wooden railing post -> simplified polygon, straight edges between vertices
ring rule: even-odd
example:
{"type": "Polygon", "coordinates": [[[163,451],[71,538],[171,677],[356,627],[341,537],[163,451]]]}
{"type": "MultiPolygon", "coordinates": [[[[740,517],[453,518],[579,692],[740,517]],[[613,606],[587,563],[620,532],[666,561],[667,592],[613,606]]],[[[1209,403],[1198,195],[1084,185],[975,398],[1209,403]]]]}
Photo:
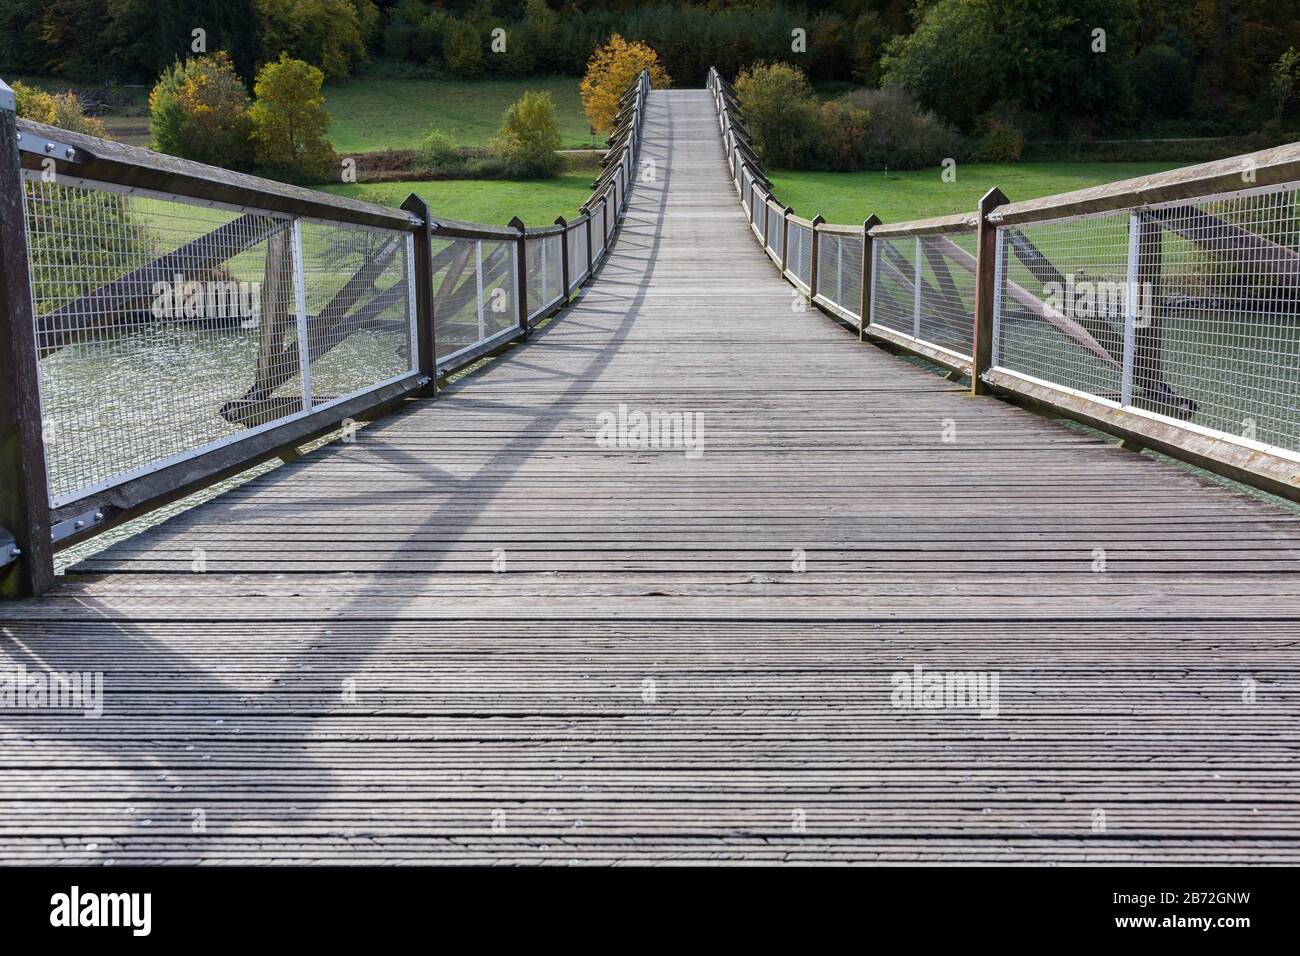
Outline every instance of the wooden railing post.
{"type": "Polygon", "coordinates": [[[877,215],[873,214],[863,222],[863,237],[861,269],[861,293],[859,315],[859,332],[860,340],[865,339],[865,328],[870,325],[872,272],[874,261],[873,239],[869,231],[875,226],[881,224],[881,220],[877,215]]]}
{"type": "Polygon", "coordinates": [[[518,230],[519,235],[517,239],[517,276],[518,320],[519,326],[526,339],[530,333],[528,318],[527,283],[527,259],[525,225],[517,215],[510,221],[509,226],[518,230]]]}
{"type": "Polygon", "coordinates": [[[981,199],[978,206],[977,250],[974,327],[973,334],[971,395],[985,395],[989,390],[982,377],[993,363],[992,344],[994,321],[994,304],[996,277],[996,226],[988,220],[988,214],[1008,201],[999,188],[993,186],[981,199]]]}
{"type": "Polygon", "coordinates": [[[48,590],[54,582],[49,503],[39,389],[35,331],[28,262],[22,176],[17,141],[15,97],[11,89],[0,80],[0,597],[34,596],[48,590]]]}
{"type": "Polygon", "coordinates": [[[819,254],[819,241],[818,226],[825,221],[822,215],[818,213],[811,222],[811,242],[809,288],[809,299],[815,299],[817,294],[817,281],[819,254]]]}
{"type": "Polygon", "coordinates": [[[426,394],[436,394],[436,337],[431,248],[431,231],[432,227],[429,206],[417,195],[411,192],[400,208],[418,217],[422,223],[414,232],[414,265],[417,342],[413,343],[420,373],[429,379],[424,390],[426,394]]]}
{"type": "Polygon", "coordinates": [[[554,223],[561,227],[560,240],[561,252],[563,301],[568,302],[570,290],[570,271],[567,222],[563,216],[558,216],[554,223]]]}

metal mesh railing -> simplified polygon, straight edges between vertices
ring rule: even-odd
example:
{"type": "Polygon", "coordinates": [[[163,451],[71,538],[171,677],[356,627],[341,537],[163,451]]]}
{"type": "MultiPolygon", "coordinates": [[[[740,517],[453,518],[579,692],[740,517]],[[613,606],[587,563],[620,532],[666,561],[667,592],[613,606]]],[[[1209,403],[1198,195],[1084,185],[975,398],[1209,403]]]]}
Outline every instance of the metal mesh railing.
{"type": "Polygon", "coordinates": [[[765,247],[778,263],[781,259],[783,248],[784,218],[784,209],[769,199],[766,223],[765,247]]]}
{"type": "Polygon", "coordinates": [[[789,248],[787,252],[786,271],[806,291],[810,288],[811,272],[812,227],[791,220],[788,225],[788,236],[789,248]]]}
{"type": "Polygon", "coordinates": [[[915,281],[917,242],[913,237],[873,239],[873,260],[871,298],[871,323],[899,333],[915,337],[917,331],[916,314],[916,285],[915,281]]]}
{"type": "Polygon", "coordinates": [[[604,253],[606,242],[604,227],[604,202],[596,202],[591,205],[591,226],[592,260],[593,266],[604,253]]]}
{"type": "Polygon", "coordinates": [[[969,358],[971,354],[974,333],[977,233],[972,232],[919,236],[921,260],[921,306],[914,336],[922,342],[935,345],[969,358]]]}
{"type": "Polygon", "coordinates": [[[24,199],[51,506],[55,507],[304,414],[331,402],[409,373],[414,369],[409,233],[341,224],[321,224],[254,210],[236,209],[83,181],[45,182],[38,173],[25,174],[24,199]]]}
{"type": "Polygon", "coordinates": [[[564,299],[563,281],[562,236],[558,234],[526,238],[525,243],[527,275],[528,314],[530,319],[534,319],[564,299]]]}
{"type": "Polygon", "coordinates": [[[570,276],[570,291],[574,290],[584,281],[588,274],[587,263],[587,226],[584,221],[568,227],[565,239],[567,246],[570,276]]]}
{"type": "Polygon", "coordinates": [[[862,289],[862,262],[863,240],[860,235],[856,236],[825,232],[819,232],[817,295],[832,304],[841,314],[854,319],[860,318],[862,289]]]}
{"type": "Polygon", "coordinates": [[[1290,184],[1073,219],[999,227],[999,287],[995,330],[996,366],[1090,394],[1124,407],[1166,416],[1226,434],[1292,450],[1300,450],[1300,212],[1297,208],[1300,185],[1290,184]]]}
{"type": "Polygon", "coordinates": [[[516,240],[445,239],[435,238],[432,243],[435,342],[439,366],[490,340],[513,333],[518,327],[516,240]]]}
{"type": "Polygon", "coordinates": [[[998,283],[994,365],[1118,402],[1121,390],[1121,362],[1129,239],[1129,216],[1110,214],[1002,229],[998,233],[998,283]],[[1076,287],[1090,292],[1086,303],[1066,302],[1076,287]]]}

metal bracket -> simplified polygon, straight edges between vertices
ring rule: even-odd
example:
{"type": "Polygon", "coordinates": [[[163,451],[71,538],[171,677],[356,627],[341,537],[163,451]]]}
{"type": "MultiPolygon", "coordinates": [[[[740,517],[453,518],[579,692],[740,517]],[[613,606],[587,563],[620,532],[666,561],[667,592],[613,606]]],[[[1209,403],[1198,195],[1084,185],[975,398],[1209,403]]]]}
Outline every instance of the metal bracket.
{"type": "Polygon", "coordinates": [[[51,541],[55,544],[80,532],[103,522],[104,516],[102,510],[96,509],[75,517],[67,519],[51,526],[51,541]]]}
{"type": "Polygon", "coordinates": [[[18,559],[22,554],[21,550],[17,545],[14,536],[6,529],[0,526],[0,567],[4,567],[18,559]]]}
{"type": "Polygon", "coordinates": [[[76,163],[85,162],[86,158],[80,155],[76,148],[66,144],[19,132],[17,137],[19,151],[45,156],[62,161],[76,163]]]}

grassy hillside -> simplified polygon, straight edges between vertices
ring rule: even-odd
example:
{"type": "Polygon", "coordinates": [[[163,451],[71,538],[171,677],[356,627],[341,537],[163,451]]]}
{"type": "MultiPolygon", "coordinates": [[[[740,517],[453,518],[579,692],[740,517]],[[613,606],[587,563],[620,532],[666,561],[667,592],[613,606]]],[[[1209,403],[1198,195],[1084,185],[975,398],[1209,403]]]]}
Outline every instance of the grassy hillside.
{"type": "Polygon", "coordinates": [[[1027,163],[1023,164],[971,164],[957,166],[956,182],[942,182],[939,169],[898,172],[826,173],[777,171],[770,174],[777,199],[794,207],[797,213],[810,218],[819,213],[830,223],[858,223],[873,213],[888,223],[974,210],[980,197],[992,186],[997,186],[1012,200],[1030,199],[1136,177],[1173,168],[1179,164],[1145,163],[1027,163]]]}
{"type": "Polygon", "coordinates": [[[485,145],[498,132],[505,109],[529,90],[548,90],[554,98],[564,148],[589,147],[593,141],[582,111],[577,78],[546,77],[523,79],[497,79],[476,81],[362,78],[344,85],[326,87],[326,107],[333,120],[329,136],[340,154],[411,147],[430,126],[437,126],[460,145],[485,145]]]}

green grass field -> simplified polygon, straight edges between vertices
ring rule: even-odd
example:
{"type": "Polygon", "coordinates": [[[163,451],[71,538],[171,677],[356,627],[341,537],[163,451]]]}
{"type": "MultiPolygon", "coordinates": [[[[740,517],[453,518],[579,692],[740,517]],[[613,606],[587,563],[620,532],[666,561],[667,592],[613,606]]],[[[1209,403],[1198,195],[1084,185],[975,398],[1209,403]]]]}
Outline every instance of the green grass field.
{"type": "Polygon", "coordinates": [[[412,147],[431,125],[447,133],[457,144],[483,146],[498,133],[505,109],[529,90],[544,90],[553,93],[563,148],[583,148],[592,145],[589,127],[582,111],[577,77],[538,77],[471,81],[362,78],[343,85],[327,87],[325,105],[333,120],[329,137],[340,154],[412,147]]]}
{"type": "Polygon", "coordinates": [[[564,173],[550,181],[448,180],[326,186],[327,192],[396,207],[413,191],[427,202],[435,216],[494,225],[504,225],[517,215],[530,227],[552,224],[557,216],[574,217],[590,195],[594,174],[584,171],[564,173]]]}
{"type": "Polygon", "coordinates": [[[793,206],[798,214],[810,218],[819,213],[830,223],[858,223],[873,213],[888,223],[974,210],[980,197],[992,186],[997,186],[1012,200],[1025,200],[1126,179],[1174,168],[1180,164],[1144,163],[1028,163],[1024,164],[969,164],[956,167],[956,182],[943,182],[940,169],[894,172],[829,173],[776,171],[769,174],[778,200],[793,206]]]}

